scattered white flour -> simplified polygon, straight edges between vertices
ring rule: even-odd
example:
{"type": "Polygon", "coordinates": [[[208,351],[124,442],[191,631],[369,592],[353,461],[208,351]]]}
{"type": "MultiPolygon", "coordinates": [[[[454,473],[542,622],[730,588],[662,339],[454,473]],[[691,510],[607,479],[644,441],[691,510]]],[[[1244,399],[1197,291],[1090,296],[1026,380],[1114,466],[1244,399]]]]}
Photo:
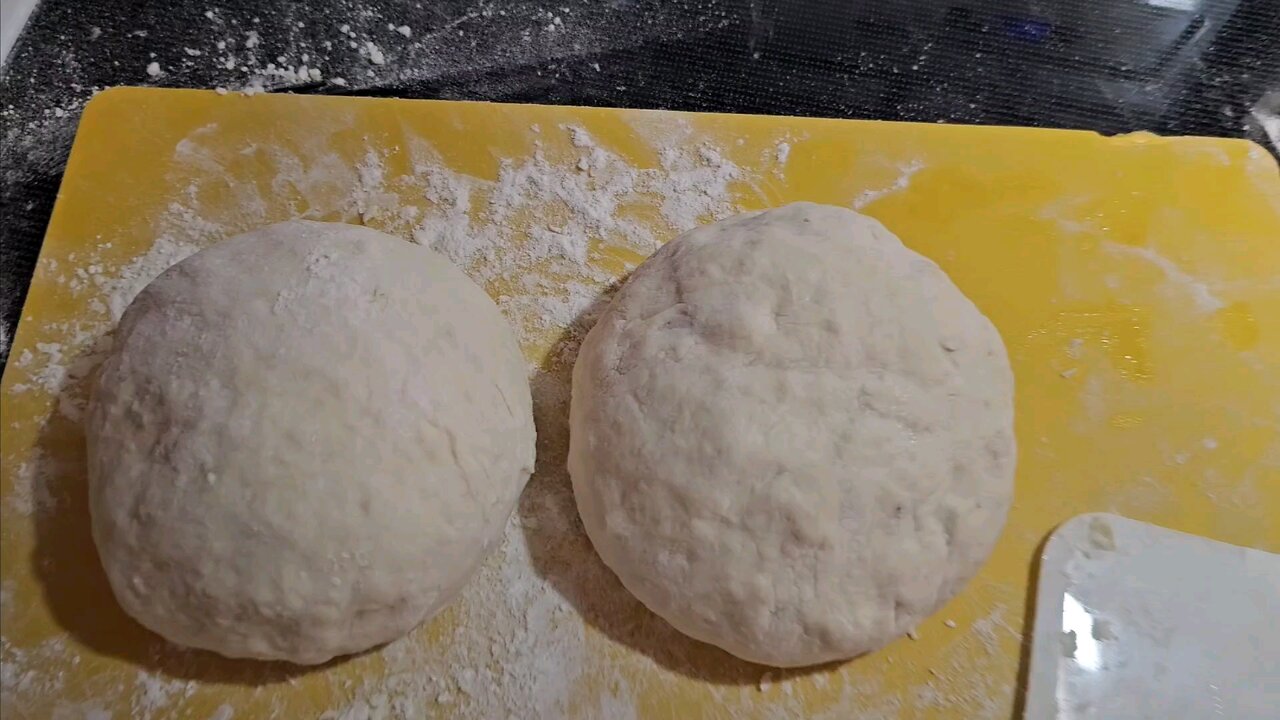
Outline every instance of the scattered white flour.
{"type": "MultiPolygon", "coordinates": [[[[734,213],[754,181],[720,149],[688,134],[649,134],[657,152],[657,167],[636,167],[580,126],[529,130],[536,151],[527,159],[502,161],[492,181],[452,171],[430,145],[409,137],[398,149],[367,149],[355,163],[336,155],[327,132],[346,132],[343,122],[317,118],[316,134],[285,146],[230,147],[214,141],[219,127],[201,128],[177,146],[171,160],[173,201],[152,226],[156,240],[147,252],[122,265],[105,260],[117,238],[96,238],[97,248],[60,266],[43,260],[40,270],[93,310],[80,326],[47,328],[68,340],[21,355],[14,364],[26,389],[59,395],[57,411],[74,418],[83,410],[83,379],[109,345],[109,331],[133,297],[156,275],[192,252],[227,236],[291,216],[367,223],[444,252],[494,295],[538,363],[531,378],[538,431],[538,465],[499,546],[457,602],[426,628],[343,665],[254,689],[223,685],[251,703],[260,691],[273,697],[267,717],[294,718],[293,692],[326,699],[320,715],[328,720],[376,720],[441,716],[464,718],[638,718],[637,698],[652,698],[689,675],[713,680],[691,686],[703,702],[732,718],[899,718],[912,707],[855,664],[806,676],[780,673],[762,688],[760,669],[688,640],[642,608],[597,558],[580,525],[565,466],[570,371],[576,346],[615,281],[661,244],[686,228],[734,213]],[[804,689],[821,687],[832,701],[807,716],[804,689]],[[259,173],[265,165],[276,175],[272,183],[237,182],[239,172],[259,173]],[[234,190],[217,201],[201,201],[203,182],[234,190]],[[407,154],[409,173],[392,172],[391,152],[407,154]]],[[[70,637],[58,636],[34,648],[17,648],[3,640],[5,694],[15,702],[52,702],[76,718],[112,706],[144,720],[189,713],[203,685],[186,677],[114,664],[89,691],[66,682],[79,657],[70,637]]],[[[1011,705],[1011,678],[987,672],[1001,623],[978,621],[970,631],[952,635],[959,649],[927,687],[907,694],[988,717],[1011,705]],[[970,673],[985,677],[967,686],[970,673]]],[[[22,517],[61,502],[47,487],[62,487],[59,458],[30,455],[2,512],[22,517]]],[[[189,662],[183,652],[157,642],[159,668],[189,662]]],[[[214,712],[215,720],[228,720],[241,703],[234,699],[214,712]]]]}
{"type": "Polygon", "coordinates": [[[497,557],[486,564],[480,575],[469,584],[457,606],[460,610],[458,622],[442,648],[428,648],[417,633],[392,643],[380,652],[386,669],[360,684],[348,703],[325,714],[331,720],[375,719],[430,716],[439,705],[451,706],[460,717],[488,718],[517,717],[540,718],[566,717],[575,684],[588,671],[584,626],[570,604],[535,571],[520,522],[511,522],[497,557]]]}
{"type": "Polygon", "coordinates": [[[909,695],[913,702],[913,711],[901,717],[914,717],[946,708],[954,714],[967,718],[1009,718],[1014,687],[1012,680],[989,672],[997,660],[1007,654],[1009,645],[1015,646],[1022,636],[1005,620],[1010,608],[999,602],[987,615],[973,622],[966,632],[951,637],[958,638],[944,649],[928,669],[931,679],[916,686],[909,695]]]}
{"type": "Polygon", "coordinates": [[[159,716],[169,716],[172,711],[170,705],[174,702],[191,697],[198,690],[195,681],[182,681],[170,680],[140,670],[137,676],[135,689],[132,695],[131,716],[137,720],[147,720],[159,716]]]}
{"type": "Polygon", "coordinates": [[[488,287],[498,282],[527,292],[498,294],[499,303],[510,316],[525,319],[522,329],[526,340],[546,330],[567,328],[600,297],[601,290],[614,281],[614,275],[597,264],[608,249],[629,251],[634,260],[624,261],[627,271],[673,235],[700,223],[725,217],[737,210],[730,186],[744,177],[741,169],[709,145],[661,150],[658,168],[637,168],[602,146],[582,127],[565,127],[572,151],[567,163],[559,147],[554,161],[540,139],[531,159],[501,161],[496,181],[483,180],[447,170],[434,150],[423,143],[410,143],[415,175],[425,187],[421,193],[428,204],[418,216],[395,206],[379,207],[369,199],[400,203],[396,196],[386,192],[376,157],[368,157],[361,166],[358,209],[362,216],[385,217],[398,213],[414,239],[444,254],[488,287]],[[642,209],[656,204],[661,221],[645,216],[642,209]]]}
{"type": "Polygon", "coordinates": [[[104,290],[111,322],[117,323],[124,311],[140,291],[162,272],[186,257],[196,252],[198,246],[167,236],[159,236],[148,252],[121,268],[118,274],[98,285],[104,290]]]}
{"type": "Polygon", "coordinates": [[[780,169],[785,166],[788,161],[791,149],[790,143],[783,141],[777,144],[775,151],[775,160],[780,169]]]}
{"type": "Polygon", "coordinates": [[[912,161],[907,163],[900,168],[901,173],[897,179],[888,187],[863,191],[854,199],[851,205],[855,210],[861,210],[868,205],[882,198],[906,189],[910,184],[912,177],[924,167],[923,163],[919,161],[912,161]]]}
{"type": "Polygon", "coordinates": [[[57,665],[57,660],[68,653],[66,642],[62,637],[55,637],[28,649],[21,649],[14,646],[4,638],[0,638],[0,694],[7,698],[15,698],[25,696],[46,696],[55,695],[63,690],[66,684],[65,672],[60,670],[49,671],[44,668],[57,665]]]}
{"type": "Polygon", "coordinates": [[[1084,338],[1073,338],[1068,342],[1066,352],[1068,356],[1074,360],[1077,360],[1081,358],[1083,354],[1084,344],[1084,338]]]}
{"type": "Polygon", "coordinates": [[[364,50],[370,62],[376,65],[384,65],[386,61],[385,55],[381,49],[371,41],[366,41],[364,50]]]}
{"type": "Polygon", "coordinates": [[[1103,242],[1101,246],[1112,253],[1140,258],[1156,266],[1164,275],[1168,282],[1183,288],[1187,291],[1199,311],[1209,313],[1225,307],[1225,303],[1218,297],[1207,283],[1189,274],[1168,258],[1147,247],[1139,247],[1111,242],[1103,242]]]}
{"type": "MultiPolygon", "coordinates": [[[[120,268],[113,274],[106,274],[96,263],[76,270],[71,276],[59,276],[57,282],[68,287],[74,295],[92,294],[96,296],[88,305],[97,317],[49,326],[68,339],[68,343],[35,343],[36,353],[24,351],[14,366],[27,371],[26,379],[11,386],[11,392],[22,393],[37,388],[57,399],[58,412],[72,420],[79,420],[87,402],[87,389],[82,382],[96,367],[110,347],[111,338],[109,332],[133,298],[156,276],[198,248],[194,245],[161,236],[155,242],[151,250],[120,268]]],[[[40,494],[42,483],[32,482],[34,489],[29,495],[24,491],[15,492],[15,506],[27,514],[46,505],[40,494]]],[[[42,469],[33,466],[32,470],[19,472],[15,488],[22,487],[27,477],[39,479],[42,469]]]]}
{"type": "Polygon", "coordinates": [[[49,512],[55,509],[57,502],[56,498],[51,494],[47,480],[52,461],[46,458],[43,450],[36,446],[18,466],[12,477],[12,487],[6,498],[6,505],[25,518],[37,512],[49,512]]]}
{"type": "Polygon", "coordinates": [[[988,614],[971,625],[970,632],[979,642],[984,652],[991,654],[999,652],[999,637],[1002,632],[1014,638],[1019,638],[1019,633],[1016,629],[1009,625],[1004,616],[1007,611],[1006,607],[997,607],[988,614]]]}
{"type": "MultiPolygon", "coordinates": [[[[462,718],[558,718],[570,715],[583,686],[600,687],[592,702],[611,717],[634,715],[634,676],[664,672],[642,653],[608,665],[591,661],[589,636],[578,605],[588,597],[617,604],[620,619],[644,613],[595,557],[580,527],[563,463],[567,444],[568,371],[585,314],[615,279],[599,264],[608,257],[631,268],[665,240],[694,225],[738,210],[733,185],[743,172],[711,145],[698,144],[662,150],[657,168],[635,168],[578,127],[540,134],[533,158],[502,163],[496,180],[482,180],[450,170],[427,143],[409,142],[412,173],[392,178],[385,156],[371,150],[353,167],[334,154],[327,136],[293,149],[250,147],[228,150],[208,141],[219,129],[209,125],[178,144],[173,155],[175,198],[154,225],[156,240],[147,252],[122,265],[106,261],[115,239],[98,237],[95,249],[62,265],[45,260],[39,270],[93,309],[80,327],[48,327],[70,341],[44,345],[15,359],[14,367],[25,375],[18,392],[43,391],[60,398],[59,411],[74,419],[84,410],[84,378],[109,346],[110,330],[136,294],[166,268],[217,239],[275,220],[255,183],[227,183],[240,157],[252,156],[275,167],[276,179],[265,191],[276,197],[299,197],[289,210],[296,216],[370,222],[443,251],[489,288],[506,287],[499,300],[527,343],[536,345],[561,334],[532,380],[539,423],[539,466],[499,549],[447,613],[448,639],[428,645],[419,631],[351,664],[364,666],[364,681],[328,688],[339,701],[324,716],[344,720],[431,716],[445,705],[462,718]],[[216,204],[200,203],[202,182],[228,184],[247,193],[216,204]]],[[[65,697],[66,709],[88,700],[108,705],[125,698],[133,718],[165,717],[200,689],[199,683],[136,671],[116,689],[90,697],[65,697]]],[[[17,698],[57,697],[63,671],[49,672],[79,658],[58,637],[58,649],[39,655],[5,645],[6,688],[17,698]]],[[[6,510],[26,517],[56,503],[41,493],[61,483],[56,459],[33,453],[21,467],[6,510]]]]}

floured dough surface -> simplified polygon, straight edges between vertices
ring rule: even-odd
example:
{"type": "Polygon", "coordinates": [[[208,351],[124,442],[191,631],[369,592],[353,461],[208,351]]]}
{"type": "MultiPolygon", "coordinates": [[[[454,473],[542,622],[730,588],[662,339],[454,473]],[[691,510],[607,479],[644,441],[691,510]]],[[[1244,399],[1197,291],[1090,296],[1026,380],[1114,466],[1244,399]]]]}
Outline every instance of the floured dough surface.
{"type": "Polygon", "coordinates": [[[171,641],[234,656],[316,663],[395,639],[452,600],[497,539],[534,464],[534,431],[525,364],[510,328],[488,296],[439,254],[372,230],[350,225],[298,221],[278,224],[224,241],[179,263],[151,283],[128,308],[95,389],[87,425],[92,532],[115,594],[127,613],[171,641]]]}
{"type": "Polygon", "coordinates": [[[663,247],[635,271],[584,341],[574,369],[569,466],[580,514],[596,550],[634,595],[681,631],[749,660],[777,666],[798,666],[845,658],[878,648],[913,627],[958,592],[990,554],[1010,506],[1014,468],[1013,379],[1003,343],[994,326],[933,262],[907,249],[877,221],[845,209],[804,203],[740,216],[693,230],[663,247]]]}

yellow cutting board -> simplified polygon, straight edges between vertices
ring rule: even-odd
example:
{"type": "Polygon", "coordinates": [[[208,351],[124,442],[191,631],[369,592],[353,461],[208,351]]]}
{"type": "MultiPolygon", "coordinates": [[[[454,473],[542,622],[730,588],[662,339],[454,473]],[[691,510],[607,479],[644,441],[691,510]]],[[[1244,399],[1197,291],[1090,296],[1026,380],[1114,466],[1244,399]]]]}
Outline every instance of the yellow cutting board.
{"type": "Polygon", "coordinates": [[[1085,132],[375,99],[125,89],[103,92],[86,109],[2,381],[4,717],[162,717],[729,718],[1009,718],[1017,700],[1022,638],[1038,546],[1056,524],[1078,513],[1108,511],[1237,544],[1280,552],[1280,177],[1272,157],[1246,141],[1137,135],[1108,138],[1085,132]],[[692,220],[800,200],[859,207],[939,264],[996,324],[1008,345],[1017,383],[1018,466],[1014,507],[995,553],[972,583],[912,637],[849,663],[792,672],[770,671],[683,638],[638,605],[599,563],[577,524],[564,470],[568,369],[587,309],[605,286],[692,220]],[[518,328],[534,373],[540,462],[503,545],[457,603],[402,642],[319,668],[233,661],[169,646],[127,618],[112,599],[89,536],[79,415],[88,376],[121,303],[164,264],[237,231],[296,216],[364,223],[429,242],[468,224],[482,248],[467,251],[468,234],[452,237],[452,252],[498,301],[518,328]]]}

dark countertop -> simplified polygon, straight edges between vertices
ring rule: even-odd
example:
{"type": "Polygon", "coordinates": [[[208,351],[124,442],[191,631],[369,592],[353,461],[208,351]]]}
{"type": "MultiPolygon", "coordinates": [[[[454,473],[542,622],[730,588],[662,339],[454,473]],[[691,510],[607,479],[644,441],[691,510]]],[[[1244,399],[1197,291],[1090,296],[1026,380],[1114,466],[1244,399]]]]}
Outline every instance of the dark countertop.
{"type": "Polygon", "coordinates": [[[4,356],[38,254],[81,108],[95,91],[118,84],[237,88],[258,81],[271,91],[505,101],[1092,129],[1106,134],[1148,129],[1156,133],[1252,137],[1275,151],[1252,114],[1265,94],[1280,91],[1280,0],[794,0],[564,0],[548,3],[489,0],[359,0],[160,2],[42,0],[0,74],[0,209],[0,318],[4,356]]]}

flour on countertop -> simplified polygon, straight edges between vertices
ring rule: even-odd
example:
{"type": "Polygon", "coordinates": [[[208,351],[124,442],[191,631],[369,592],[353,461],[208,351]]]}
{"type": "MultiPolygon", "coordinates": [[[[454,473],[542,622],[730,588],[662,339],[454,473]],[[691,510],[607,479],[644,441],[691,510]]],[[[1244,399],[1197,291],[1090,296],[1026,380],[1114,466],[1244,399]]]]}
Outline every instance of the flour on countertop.
{"type": "Polygon", "coordinates": [[[382,651],[385,668],[381,674],[364,680],[348,703],[322,716],[329,720],[429,717],[439,706],[452,707],[464,717],[485,718],[517,716],[535,718],[565,717],[574,685],[585,669],[586,651],[583,625],[570,605],[534,572],[519,521],[509,523],[504,542],[496,555],[468,585],[457,606],[461,616],[444,651],[424,647],[418,632],[396,641],[382,651]]]}
{"type": "Polygon", "coordinates": [[[776,146],[774,152],[774,160],[776,167],[773,173],[779,177],[784,177],[785,169],[789,159],[791,150],[791,144],[785,140],[779,142],[776,146]]]}
{"type": "Polygon", "coordinates": [[[854,199],[851,205],[856,210],[861,210],[872,203],[882,198],[905,190],[910,184],[912,177],[924,167],[923,163],[916,161],[912,161],[902,165],[899,169],[901,173],[895,181],[887,187],[863,191],[854,199]]]}
{"type": "MultiPolygon", "coordinates": [[[[487,287],[498,280],[526,292],[498,294],[498,301],[510,317],[529,317],[534,332],[568,327],[599,295],[600,289],[613,282],[613,275],[594,264],[605,247],[631,251],[637,260],[626,264],[628,270],[659,246],[662,241],[698,224],[728,216],[738,209],[729,187],[744,177],[741,169],[708,144],[689,149],[664,148],[657,168],[637,168],[597,143],[584,128],[564,127],[577,157],[551,159],[539,140],[530,159],[501,161],[496,181],[482,180],[447,170],[434,150],[422,142],[410,143],[415,176],[421,179],[429,206],[406,213],[404,208],[380,207],[370,199],[398,203],[397,196],[387,193],[376,157],[367,157],[361,165],[358,208],[362,218],[395,217],[390,224],[445,255],[487,287]],[[656,202],[662,222],[639,219],[626,210],[656,202]],[[593,238],[600,248],[592,250],[593,238]]],[[[520,328],[528,341],[528,323],[520,328]]]]}
{"type": "MultiPolygon", "coordinates": [[[[325,81],[344,87],[350,83],[343,75],[360,79],[358,85],[386,83],[403,77],[426,81],[461,73],[479,75],[496,69],[530,66],[562,58],[631,46],[651,37],[675,37],[723,22],[716,11],[682,7],[659,8],[639,27],[620,25],[627,20],[608,8],[585,0],[563,0],[540,8],[536,3],[512,9],[484,0],[450,18],[439,17],[447,8],[406,7],[398,16],[385,15],[384,5],[354,0],[346,5],[316,8],[321,14],[304,21],[289,20],[293,12],[261,8],[258,18],[231,11],[206,13],[199,22],[164,30],[182,37],[165,41],[169,55],[159,58],[154,51],[138,67],[135,85],[173,75],[179,85],[191,85],[183,79],[215,75],[217,86],[250,91],[279,90],[325,81]]],[[[94,58],[77,58],[76,52],[92,54],[94,46],[66,35],[63,62],[40,66],[42,75],[9,79],[34,84],[40,81],[53,101],[36,109],[7,107],[0,111],[28,131],[46,129],[33,113],[60,117],[73,115],[98,88],[79,84],[75,69],[94,58]]],[[[88,39],[94,40],[108,33],[147,39],[148,31],[94,26],[88,39]]],[[[73,131],[75,117],[57,125],[73,131]]],[[[11,70],[23,63],[9,63],[11,70]]]]}
{"type": "MultiPolygon", "coordinates": [[[[81,382],[96,367],[110,347],[110,337],[107,330],[115,324],[134,297],[153,279],[166,269],[197,250],[195,245],[162,236],[157,238],[151,250],[110,274],[102,272],[99,265],[89,264],[94,273],[81,268],[71,275],[58,275],[56,282],[69,288],[73,294],[93,294],[99,296],[90,302],[90,310],[96,312],[97,317],[80,322],[61,324],[52,328],[70,340],[69,344],[35,342],[36,353],[24,352],[15,362],[15,368],[28,371],[26,379],[11,386],[10,392],[22,393],[36,387],[57,398],[59,412],[70,419],[79,420],[87,402],[86,390],[81,382]]],[[[38,490],[33,492],[37,503],[20,503],[32,509],[41,505],[38,490]]],[[[33,477],[38,477],[39,467],[30,471],[33,477]]],[[[20,473],[20,481],[27,473],[20,473]]]]}
{"type": "MultiPolygon", "coordinates": [[[[639,606],[595,555],[580,526],[565,466],[569,377],[574,351],[616,279],[672,236],[692,226],[736,212],[757,181],[716,146],[676,123],[665,133],[653,124],[643,132],[656,149],[654,167],[636,167],[581,126],[529,129],[534,152],[526,159],[501,161],[494,179],[477,178],[452,170],[429,144],[409,137],[402,147],[410,172],[393,174],[388,150],[370,148],[353,162],[341,160],[323,131],[291,147],[226,148],[213,141],[220,128],[202,127],[174,148],[173,200],[154,224],[156,240],[147,252],[123,264],[105,261],[118,238],[95,238],[96,249],[61,266],[47,262],[39,270],[92,307],[94,316],[75,328],[54,328],[68,343],[27,353],[14,362],[26,385],[61,395],[56,411],[73,418],[83,411],[83,374],[99,360],[122,310],[150,280],[201,246],[280,218],[275,202],[246,193],[218,203],[201,202],[201,183],[235,172],[233,158],[251,156],[275,169],[274,184],[236,183],[276,197],[299,197],[288,209],[294,216],[369,223],[406,239],[432,246],[451,258],[494,295],[527,347],[551,347],[530,378],[539,433],[538,466],[494,554],[437,622],[340,667],[288,681],[329,699],[325,720],[378,720],[446,714],[461,718],[638,718],[637,700],[660,692],[681,675],[654,655],[693,644],[639,606]]],[[[981,620],[955,636],[975,661],[956,660],[911,697],[882,697],[883,683],[849,666],[803,678],[773,677],[762,690],[758,669],[727,683],[702,683],[697,690],[730,718],[785,718],[805,714],[805,685],[827,688],[834,700],[814,718],[899,718],[921,699],[962,708],[1007,708],[1012,691],[1002,677],[965,687],[968,664],[989,657],[1006,625],[981,620]]],[[[160,718],[186,709],[201,694],[201,683],[148,671],[112,672],[114,686],[85,697],[70,696],[61,687],[79,657],[71,638],[58,636],[36,649],[20,649],[4,641],[5,688],[17,697],[58,697],[70,713],[127,703],[133,716],[160,718]]],[[[22,486],[2,511],[37,516],[60,499],[44,487],[66,472],[53,458],[32,456],[22,486]]],[[[287,686],[268,686],[273,717],[288,718],[287,686]]],[[[217,710],[219,720],[241,709],[232,701],[217,710]]],[[[181,664],[183,650],[155,650],[181,664]]]]}
{"type": "Polygon", "coordinates": [[[67,655],[68,651],[64,637],[55,637],[29,649],[17,648],[4,638],[0,639],[0,691],[5,697],[14,698],[26,696],[55,695],[64,689],[66,682],[66,672],[62,670],[49,671],[45,669],[67,655]]]}
{"type": "MultiPolygon", "coordinates": [[[[550,561],[533,557],[550,547],[570,555],[558,559],[584,587],[610,581],[609,573],[594,557],[578,526],[563,460],[567,438],[568,375],[574,338],[583,328],[581,317],[614,279],[596,265],[609,248],[627,252],[631,267],[663,241],[696,224],[737,211],[733,187],[744,173],[706,143],[664,150],[655,168],[635,168],[579,127],[565,127],[553,133],[531,133],[540,145],[530,159],[504,162],[495,180],[483,180],[450,170],[426,142],[411,142],[412,174],[391,178],[385,158],[370,150],[353,167],[338,160],[325,136],[294,150],[248,147],[274,166],[278,176],[268,193],[302,192],[301,216],[374,222],[403,237],[434,246],[464,267],[476,281],[509,289],[498,299],[527,344],[554,332],[567,335],[532,379],[540,422],[540,465],[499,548],[449,611],[452,638],[430,647],[418,631],[377,652],[378,669],[353,686],[332,688],[343,699],[324,716],[337,720],[427,716],[446,706],[466,717],[560,718],[570,712],[581,682],[608,688],[597,701],[624,719],[634,702],[627,671],[653,664],[641,656],[613,668],[590,662],[588,631],[574,606],[538,566],[550,561]],[[632,217],[631,208],[657,208],[654,218],[632,217]]],[[[201,178],[225,174],[228,163],[206,139],[219,131],[212,126],[198,130],[175,147],[173,163],[191,177],[174,177],[175,197],[154,225],[158,237],[147,252],[120,266],[104,260],[119,239],[98,237],[87,254],[61,265],[47,260],[40,269],[75,297],[88,300],[94,316],[78,328],[52,328],[68,342],[42,345],[15,360],[15,368],[26,375],[16,393],[36,388],[60,397],[58,412],[74,419],[84,410],[83,378],[109,346],[109,332],[131,300],[152,279],[179,260],[221,238],[279,218],[265,217],[265,200],[242,197],[215,206],[199,203],[201,178]]],[[[37,656],[5,643],[6,688],[20,696],[58,693],[66,667],[79,659],[69,643],[57,637],[57,646],[37,656]]],[[[110,705],[123,694],[134,717],[161,717],[199,691],[199,683],[139,671],[132,683],[96,700],[110,705]]],[[[57,503],[41,494],[63,469],[39,455],[30,457],[6,511],[29,517],[57,503]]]]}
{"type": "Polygon", "coordinates": [[[132,301],[148,284],[165,270],[197,251],[198,247],[193,244],[167,236],[159,236],[149,251],[132,262],[122,267],[114,277],[106,280],[100,285],[105,291],[107,306],[112,324],[118,322],[124,311],[132,301]]]}
{"type": "Polygon", "coordinates": [[[28,517],[37,512],[52,512],[56,508],[57,500],[50,492],[47,480],[52,469],[49,464],[53,461],[45,457],[42,449],[38,447],[32,450],[28,457],[19,464],[12,477],[12,487],[6,501],[7,506],[21,516],[28,517]]]}
{"type": "Polygon", "coordinates": [[[1208,282],[1190,275],[1177,264],[1152,248],[1135,246],[1105,241],[1101,245],[1107,252],[1139,258],[1158,268],[1170,285],[1185,290],[1190,296],[1199,312],[1208,313],[1224,308],[1226,303],[1216,294],[1208,282]]]}
{"type": "Polygon", "coordinates": [[[198,690],[195,681],[182,681],[170,680],[144,671],[138,673],[131,703],[131,716],[137,720],[150,720],[154,718],[170,715],[170,706],[174,701],[191,697],[198,690]]]}

